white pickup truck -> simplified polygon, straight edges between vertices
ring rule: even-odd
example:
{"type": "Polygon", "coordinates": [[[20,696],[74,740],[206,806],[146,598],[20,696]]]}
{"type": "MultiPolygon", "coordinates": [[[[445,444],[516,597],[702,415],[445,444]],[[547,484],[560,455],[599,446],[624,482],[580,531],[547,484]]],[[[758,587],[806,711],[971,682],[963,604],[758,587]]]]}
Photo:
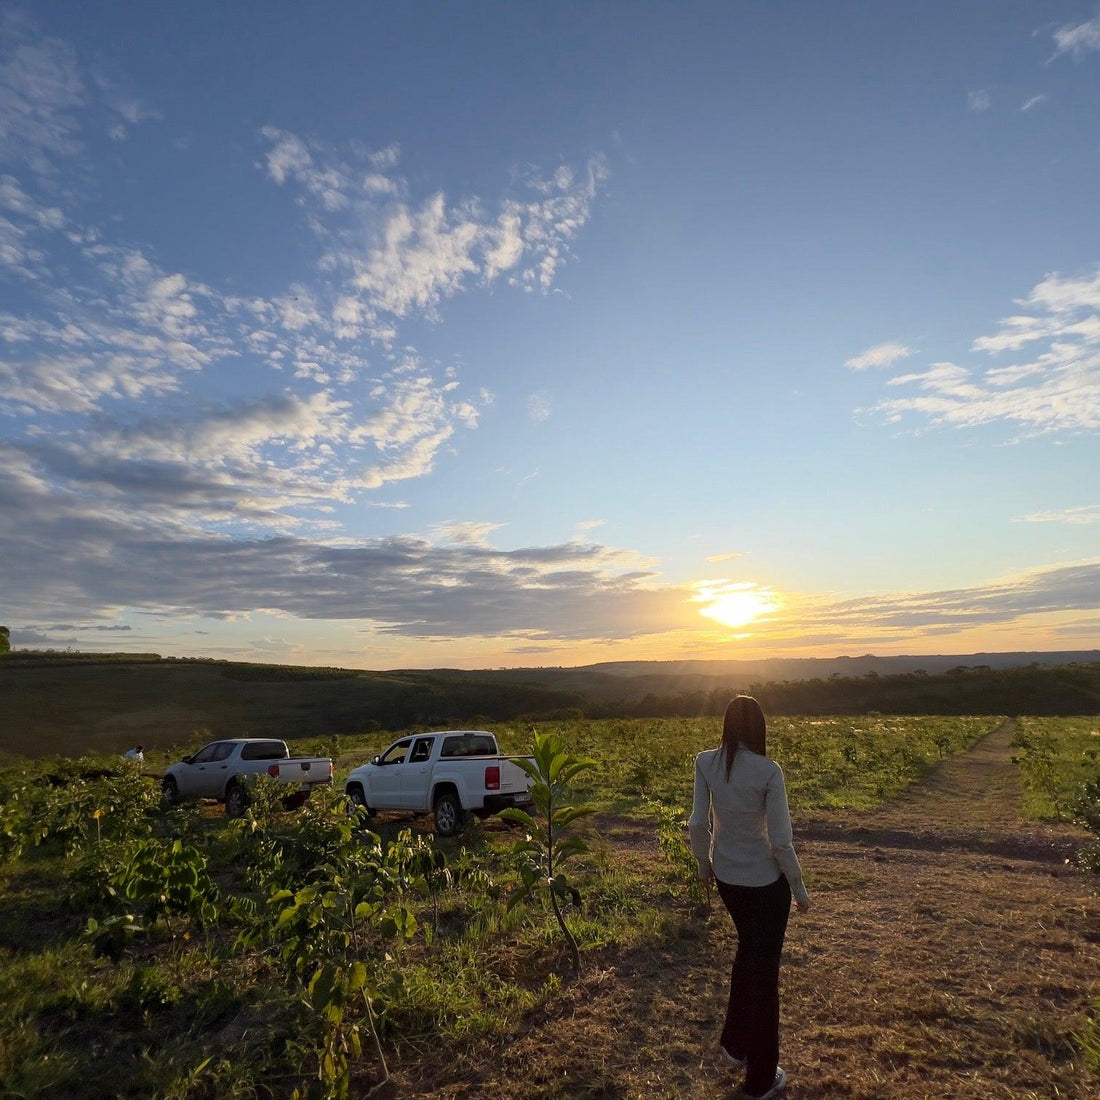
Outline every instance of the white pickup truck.
{"type": "Polygon", "coordinates": [[[434,812],[436,833],[450,837],[463,826],[467,812],[483,818],[510,806],[528,806],[532,779],[512,758],[500,755],[495,736],[487,731],[457,731],[428,732],[399,739],[382,753],[349,773],[344,790],[352,802],[372,812],[379,810],[407,810],[416,813],[434,812]]]}
{"type": "Polygon", "coordinates": [[[291,758],[286,742],[271,739],[244,738],[214,741],[168,768],[162,780],[162,797],[165,805],[172,806],[186,800],[212,798],[224,802],[227,816],[243,815],[248,803],[247,779],[251,776],[266,775],[284,782],[301,784],[298,792],[290,798],[299,804],[306,799],[313,785],[332,782],[333,764],[330,758],[291,758]]]}

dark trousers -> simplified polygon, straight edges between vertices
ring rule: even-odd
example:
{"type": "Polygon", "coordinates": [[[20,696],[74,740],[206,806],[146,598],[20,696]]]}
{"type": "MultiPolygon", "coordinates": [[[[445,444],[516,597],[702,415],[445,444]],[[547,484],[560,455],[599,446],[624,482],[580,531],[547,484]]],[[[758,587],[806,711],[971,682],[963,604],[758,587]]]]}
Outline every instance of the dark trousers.
{"type": "Polygon", "coordinates": [[[738,948],[732,967],[729,1000],[721,1043],[733,1056],[745,1059],[747,1072],[743,1090],[751,1094],[763,1093],[772,1086],[778,1062],[779,1000],[778,984],[780,959],[791,905],[791,890],[785,877],[781,875],[774,883],[761,887],[750,887],[717,882],[717,889],[738,931],[738,948]]]}

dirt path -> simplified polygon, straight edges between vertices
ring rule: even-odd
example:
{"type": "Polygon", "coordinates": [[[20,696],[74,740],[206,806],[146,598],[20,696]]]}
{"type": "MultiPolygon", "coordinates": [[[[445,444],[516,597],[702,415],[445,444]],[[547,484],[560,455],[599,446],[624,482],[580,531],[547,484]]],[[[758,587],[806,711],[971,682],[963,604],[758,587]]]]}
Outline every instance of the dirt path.
{"type": "MultiPolygon", "coordinates": [[[[874,812],[795,816],[797,844],[814,902],[811,914],[791,917],[783,974],[782,1062],[789,1074],[791,1100],[840,1097],[1064,1098],[1080,1100],[1100,1095],[1100,1081],[1088,1077],[1068,1036],[1100,989],[1100,913],[1093,884],[1063,864],[1076,839],[1071,831],[1021,822],[1019,778],[1011,759],[1012,724],[1008,722],[967,753],[942,763],[917,787],[889,807],[874,812]]],[[[530,1031],[506,1047],[448,1067],[449,1085],[420,1091],[435,1097],[732,1097],[739,1082],[713,1059],[735,939],[726,914],[717,912],[686,927],[681,941],[654,949],[594,959],[587,974],[552,1004],[551,1016],[530,1021],[530,1031]]],[[[626,837],[630,858],[657,860],[657,851],[626,837]]]]}

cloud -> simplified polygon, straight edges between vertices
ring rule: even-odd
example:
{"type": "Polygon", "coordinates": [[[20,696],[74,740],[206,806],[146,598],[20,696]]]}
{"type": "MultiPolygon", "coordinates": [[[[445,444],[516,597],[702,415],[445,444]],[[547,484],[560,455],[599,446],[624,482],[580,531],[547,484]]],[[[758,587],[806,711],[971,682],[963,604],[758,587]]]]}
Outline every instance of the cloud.
{"type": "Polygon", "coordinates": [[[987,89],[978,89],[967,92],[967,106],[970,111],[976,113],[983,113],[991,108],[992,104],[991,92],[987,89]]]}
{"type": "Polygon", "coordinates": [[[23,163],[40,175],[54,172],[53,157],[70,158],[80,150],[78,112],[86,103],[87,91],[85,82],[79,71],[74,51],[63,41],[37,35],[33,23],[19,11],[9,9],[0,14],[0,160],[23,163]]]}
{"type": "Polygon", "coordinates": [[[57,497],[23,460],[4,455],[10,474],[0,485],[0,509],[21,516],[21,523],[0,528],[0,546],[11,596],[6,602],[6,615],[37,619],[56,612],[93,616],[106,608],[131,607],[175,614],[224,615],[266,610],[307,618],[364,620],[380,632],[408,637],[514,637],[530,640],[634,636],[694,624],[698,618],[686,603],[687,591],[660,585],[632,554],[596,544],[572,543],[499,550],[485,541],[491,525],[450,525],[441,539],[407,536],[327,542],[293,537],[234,538],[176,525],[157,524],[89,503],[79,495],[57,497]]]}
{"type": "Polygon", "coordinates": [[[706,561],[713,564],[731,560],[746,556],[746,552],[731,552],[707,556],[706,561]]]}
{"type": "Polygon", "coordinates": [[[923,416],[935,424],[964,428],[995,423],[1012,424],[1031,435],[1059,432],[1093,431],[1100,426],[1100,272],[1071,277],[1051,273],[1016,304],[1027,311],[1006,317],[995,332],[975,339],[973,351],[999,357],[1006,353],[1026,352],[1014,361],[980,369],[949,362],[933,363],[927,370],[896,376],[887,382],[892,387],[916,386],[922,393],[881,401],[873,409],[892,423],[912,414],[923,416]],[[1033,344],[1042,344],[1041,350],[1029,350],[1033,344]]]}
{"type": "Polygon", "coordinates": [[[1063,25],[1053,32],[1056,48],[1052,59],[1070,53],[1078,61],[1088,53],[1100,51],[1100,14],[1092,19],[1076,25],[1063,25]]]}
{"type": "Polygon", "coordinates": [[[888,341],[868,348],[856,356],[846,360],[845,365],[854,371],[861,371],[874,367],[882,367],[889,366],[898,360],[915,354],[915,349],[894,341],[888,341]]]}
{"type": "Polygon", "coordinates": [[[541,423],[549,419],[552,413],[552,402],[549,393],[545,390],[539,390],[529,396],[526,403],[526,408],[529,419],[535,423],[541,423]]]}
{"type": "Polygon", "coordinates": [[[1026,514],[1021,520],[1028,522],[1043,523],[1060,523],[1072,525],[1089,525],[1100,522],[1100,504],[1064,509],[1056,512],[1048,511],[1026,514]]]}
{"type": "Polygon", "coordinates": [[[1039,94],[1029,98],[1021,105],[1020,110],[1023,112],[1029,112],[1049,97],[1045,94],[1039,94]]]}
{"type": "Polygon", "coordinates": [[[259,132],[269,146],[265,156],[265,172],[275,184],[300,187],[297,200],[307,211],[309,225],[325,246],[317,265],[340,281],[328,309],[339,339],[366,337],[388,346],[396,337],[396,323],[417,313],[438,320],[441,303],[472,286],[488,286],[501,279],[525,291],[550,291],[561,265],[571,256],[570,243],[590,218],[592,204],[609,173],[603,157],[591,158],[581,171],[563,165],[547,176],[527,168],[516,177],[521,193],[505,195],[492,211],[479,197],[451,201],[440,189],[416,199],[407,180],[393,173],[400,155],[396,145],[372,152],[350,147],[343,156],[271,125],[259,132]]]}
{"type": "Polygon", "coordinates": [[[1030,616],[1059,615],[1075,611],[1092,612],[1100,607],[1100,559],[1071,564],[1044,567],[960,589],[873,594],[843,599],[788,594],[778,600],[778,610],[765,622],[750,627],[757,644],[832,644],[918,643],[922,638],[939,638],[973,629],[1008,624],[1024,625],[1030,616]]]}

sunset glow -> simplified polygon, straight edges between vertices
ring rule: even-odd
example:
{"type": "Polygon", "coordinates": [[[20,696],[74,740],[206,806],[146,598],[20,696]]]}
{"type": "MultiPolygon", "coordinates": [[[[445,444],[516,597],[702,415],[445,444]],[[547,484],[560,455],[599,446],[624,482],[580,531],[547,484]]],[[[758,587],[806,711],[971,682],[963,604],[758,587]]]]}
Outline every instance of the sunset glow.
{"type": "Polygon", "coordinates": [[[701,614],[714,619],[726,626],[733,627],[745,626],[776,610],[777,605],[769,591],[759,589],[748,582],[704,587],[697,598],[701,601],[710,601],[708,605],[701,609],[701,614]]]}

